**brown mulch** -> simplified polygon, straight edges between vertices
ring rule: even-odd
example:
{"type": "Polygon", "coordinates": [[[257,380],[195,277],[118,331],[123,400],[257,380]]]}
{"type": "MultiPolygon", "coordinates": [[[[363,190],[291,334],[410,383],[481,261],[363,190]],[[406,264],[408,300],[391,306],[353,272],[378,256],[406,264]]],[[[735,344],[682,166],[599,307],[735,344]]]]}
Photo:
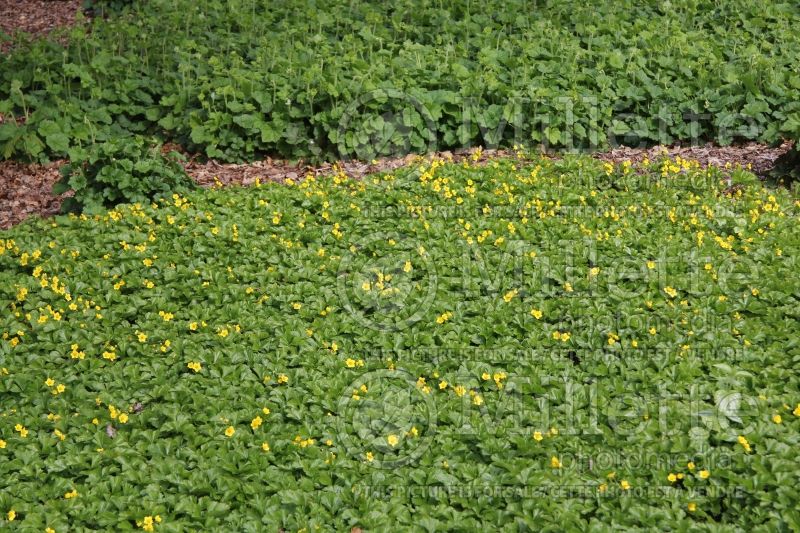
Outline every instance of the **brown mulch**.
{"type": "Polygon", "coordinates": [[[63,199],[72,194],[71,192],[58,196],[52,195],[52,186],[60,179],[59,168],[65,161],[61,160],[46,164],[27,164],[11,161],[0,161],[0,229],[6,229],[32,215],[50,216],[58,213],[63,199]]]}
{"type": "Polygon", "coordinates": [[[776,159],[791,149],[792,143],[787,141],[778,147],[771,147],[753,142],[744,144],[725,146],[718,146],[710,143],[701,146],[673,147],[656,146],[648,149],[642,149],[622,147],[607,152],[595,154],[598,159],[618,163],[627,159],[634,163],[638,163],[646,158],[654,160],[666,154],[671,158],[678,156],[684,159],[699,161],[703,167],[710,166],[723,167],[728,163],[733,165],[737,163],[746,168],[750,165],[750,170],[755,174],[763,177],[773,168],[776,159]]]}
{"type": "MultiPolygon", "coordinates": [[[[189,162],[185,166],[187,172],[200,186],[227,185],[252,185],[258,177],[261,181],[281,181],[301,178],[309,174],[316,176],[329,175],[335,173],[334,165],[351,178],[360,178],[367,174],[392,170],[409,164],[420,159],[419,155],[411,154],[400,158],[382,159],[375,164],[358,161],[344,161],[336,163],[324,163],[316,166],[299,163],[292,163],[284,160],[272,159],[242,164],[222,164],[212,161],[203,163],[189,162]]],[[[427,157],[446,157],[451,152],[438,152],[427,157]]],[[[487,151],[483,155],[484,160],[490,154],[500,155],[505,152],[487,151]]],[[[454,160],[460,160],[464,155],[453,155],[454,160]]]]}
{"type": "MultiPolygon", "coordinates": [[[[19,31],[35,37],[45,36],[55,29],[75,25],[77,13],[82,9],[82,0],[0,0],[0,32],[12,35],[19,31]]],[[[0,42],[0,52],[5,53],[13,47],[13,41],[0,42]]]]}
{"type": "MultiPolygon", "coordinates": [[[[298,179],[310,174],[317,176],[331,174],[339,169],[353,179],[372,173],[392,170],[418,161],[421,156],[413,154],[398,158],[381,159],[374,164],[357,161],[345,161],[334,164],[328,163],[315,166],[275,159],[271,159],[243,164],[223,164],[213,161],[200,163],[190,159],[185,165],[187,173],[201,186],[226,185],[248,186],[254,183],[257,178],[263,181],[282,181],[286,179],[298,179]]],[[[3,160],[0,164],[0,229],[6,229],[34,214],[48,216],[58,212],[61,202],[70,192],[57,197],[51,194],[52,186],[59,178],[58,169],[65,161],[59,161],[44,165],[29,165],[3,160]]],[[[771,147],[755,143],[741,145],[721,147],[712,145],[689,147],[655,147],[647,149],[620,148],[594,155],[597,159],[613,162],[628,160],[639,162],[645,158],[655,160],[665,154],[672,158],[679,156],[686,159],[697,160],[703,165],[724,166],[728,163],[751,167],[754,173],[763,176],[771,169],[776,159],[791,148],[790,142],[778,147],[771,147]]],[[[424,157],[428,159],[435,157],[448,158],[458,161],[472,156],[475,150],[460,150],[452,152],[438,152],[424,157]]],[[[501,150],[483,150],[479,161],[511,154],[501,150]]]]}

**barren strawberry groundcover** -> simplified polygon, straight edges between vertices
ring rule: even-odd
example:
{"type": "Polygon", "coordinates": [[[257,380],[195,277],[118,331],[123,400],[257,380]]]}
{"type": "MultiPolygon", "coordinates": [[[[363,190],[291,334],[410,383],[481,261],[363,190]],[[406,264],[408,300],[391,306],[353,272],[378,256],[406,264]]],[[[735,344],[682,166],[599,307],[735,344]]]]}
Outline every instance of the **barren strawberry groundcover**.
{"type": "Polygon", "coordinates": [[[203,190],[96,214],[29,221],[0,235],[0,461],[2,526],[8,530],[305,530],[567,529],[645,527],[712,530],[779,530],[799,527],[797,470],[800,403],[798,380],[798,199],[785,189],[768,189],[744,169],[702,169],[689,161],[667,160],[612,166],[587,158],[519,159],[473,163],[422,160],[408,168],[356,181],[341,175],[240,189],[203,190]]]}

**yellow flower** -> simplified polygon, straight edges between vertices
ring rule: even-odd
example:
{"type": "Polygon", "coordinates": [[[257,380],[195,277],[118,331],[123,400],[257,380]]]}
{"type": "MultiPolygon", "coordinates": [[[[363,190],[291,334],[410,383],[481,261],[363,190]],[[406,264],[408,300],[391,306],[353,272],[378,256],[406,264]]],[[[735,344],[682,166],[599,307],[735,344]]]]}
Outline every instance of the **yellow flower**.
{"type": "Polygon", "coordinates": [[[235,428],[232,426],[228,426],[225,431],[225,433],[226,437],[230,437],[229,438],[233,436],[235,432],[235,428]]]}
{"type": "Polygon", "coordinates": [[[439,388],[440,390],[444,390],[446,389],[448,385],[447,381],[443,380],[439,382],[439,388]]]}
{"type": "Polygon", "coordinates": [[[535,431],[533,434],[533,439],[537,441],[538,442],[542,441],[543,439],[542,433],[539,431],[535,431]]]}
{"type": "Polygon", "coordinates": [[[706,470],[702,470],[698,472],[700,479],[708,479],[710,476],[710,471],[706,470]]]}
{"type": "Polygon", "coordinates": [[[571,335],[569,332],[565,332],[555,331],[552,335],[553,339],[558,340],[562,340],[560,341],[565,342],[569,341],[571,335]]]}
{"type": "Polygon", "coordinates": [[[751,449],[751,448],[750,444],[746,438],[746,437],[740,435],[737,439],[738,443],[744,448],[747,453],[750,453],[751,449]]]}
{"type": "Polygon", "coordinates": [[[270,450],[270,446],[268,442],[263,442],[261,446],[262,450],[265,452],[271,451],[270,450]]]}
{"type": "Polygon", "coordinates": [[[800,417],[800,404],[799,402],[793,411],[794,416],[800,417]]]}
{"type": "Polygon", "coordinates": [[[697,506],[695,502],[689,502],[687,506],[688,511],[691,512],[695,512],[697,508],[697,506]]]}
{"type": "Polygon", "coordinates": [[[512,289],[514,290],[509,291],[503,296],[503,300],[507,303],[508,303],[518,294],[518,290],[516,289],[512,289]]]}
{"type": "Polygon", "coordinates": [[[655,327],[650,327],[648,331],[650,335],[656,335],[657,331],[655,327]]]}
{"type": "Polygon", "coordinates": [[[452,313],[450,312],[445,312],[437,317],[436,320],[437,324],[442,324],[447,321],[452,317],[452,313]]]}
{"type": "Polygon", "coordinates": [[[555,456],[552,456],[550,462],[550,466],[555,469],[563,467],[562,466],[562,464],[559,458],[555,456]]]}
{"type": "Polygon", "coordinates": [[[600,272],[600,268],[598,267],[592,267],[589,272],[590,276],[597,276],[600,272]]]}
{"type": "Polygon", "coordinates": [[[16,517],[16,512],[12,509],[7,512],[7,518],[9,522],[14,521],[16,517]]]}
{"type": "Polygon", "coordinates": [[[651,270],[656,268],[656,264],[654,261],[650,260],[646,263],[647,268],[651,270]]]}
{"type": "Polygon", "coordinates": [[[2,449],[6,448],[7,444],[5,440],[1,439],[0,440],[0,449],[2,449]]]}
{"type": "Polygon", "coordinates": [[[148,337],[147,336],[145,333],[141,332],[137,332],[136,334],[139,342],[142,343],[146,342],[148,337]]]}
{"type": "Polygon", "coordinates": [[[302,308],[302,304],[298,302],[294,302],[293,304],[292,302],[292,308],[295,310],[299,310],[302,308]]]}
{"type": "Polygon", "coordinates": [[[663,289],[666,294],[671,298],[675,298],[677,295],[677,290],[670,286],[668,286],[663,289]]]}
{"type": "Polygon", "coordinates": [[[691,471],[693,471],[695,468],[695,464],[694,462],[691,462],[687,463],[687,468],[691,471]]]}
{"type": "Polygon", "coordinates": [[[128,415],[126,413],[122,413],[118,416],[118,421],[122,424],[126,424],[129,419],[128,415]]]}
{"type": "Polygon", "coordinates": [[[68,492],[64,494],[64,498],[67,499],[72,499],[78,496],[79,495],[77,491],[77,490],[74,489],[70,492],[68,492]]]}
{"type": "Polygon", "coordinates": [[[200,372],[202,370],[202,366],[200,362],[196,362],[192,361],[192,362],[187,363],[187,367],[192,370],[196,373],[200,372]]]}
{"type": "Polygon", "coordinates": [[[287,375],[285,374],[279,374],[277,381],[280,384],[284,384],[288,383],[289,379],[287,375]]]}
{"type": "Polygon", "coordinates": [[[455,393],[458,397],[462,397],[466,393],[466,389],[463,385],[459,385],[454,388],[455,393]]]}
{"type": "Polygon", "coordinates": [[[259,428],[263,421],[261,417],[257,416],[251,421],[251,425],[250,423],[252,429],[255,430],[259,428]]]}
{"type": "Polygon", "coordinates": [[[398,437],[394,434],[390,434],[386,439],[388,444],[393,447],[397,445],[399,441],[398,437]]]}
{"type": "Polygon", "coordinates": [[[365,457],[365,458],[367,462],[371,462],[374,460],[374,456],[372,452],[366,452],[365,457]]]}
{"type": "Polygon", "coordinates": [[[667,476],[668,482],[669,480],[672,484],[673,483],[677,481],[677,476],[673,473],[669,473],[669,475],[667,476]]]}
{"type": "Polygon", "coordinates": [[[270,414],[270,409],[266,407],[264,407],[263,409],[262,407],[262,412],[265,416],[270,414]]]}
{"type": "Polygon", "coordinates": [[[772,417],[772,421],[776,424],[781,424],[782,422],[782,418],[780,414],[774,414],[772,417]]]}
{"type": "Polygon", "coordinates": [[[28,289],[23,287],[24,288],[19,288],[16,297],[19,302],[23,302],[26,298],[28,293],[28,289]]]}
{"type": "Polygon", "coordinates": [[[45,382],[45,385],[49,387],[51,387],[55,385],[55,381],[51,378],[48,377],[45,382]]]}
{"type": "Polygon", "coordinates": [[[626,480],[624,480],[624,479],[620,481],[620,487],[624,490],[629,490],[631,487],[630,483],[626,480]]]}
{"type": "Polygon", "coordinates": [[[409,272],[412,270],[412,265],[410,261],[405,261],[403,268],[404,272],[408,273],[409,272]]]}
{"type": "Polygon", "coordinates": [[[139,525],[144,531],[153,532],[154,530],[154,520],[152,516],[145,516],[141,522],[137,521],[137,525],[139,525]]]}
{"type": "Polygon", "coordinates": [[[541,310],[535,308],[531,310],[530,313],[534,318],[538,320],[542,318],[543,314],[541,310]]]}
{"type": "Polygon", "coordinates": [[[198,323],[196,322],[191,322],[188,327],[192,331],[196,331],[198,328],[198,323]]]}
{"type": "Polygon", "coordinates": [[[483,380],[488,381],[491,377],[489,373],[485,372],[481,376],[483,380]]]}
{"type": "Polygon", "coordinates": [[[564,288],[566,292],[573,292],[573,288],[571,284],[572,283],[567,282],[564,284],[564,288]]]}

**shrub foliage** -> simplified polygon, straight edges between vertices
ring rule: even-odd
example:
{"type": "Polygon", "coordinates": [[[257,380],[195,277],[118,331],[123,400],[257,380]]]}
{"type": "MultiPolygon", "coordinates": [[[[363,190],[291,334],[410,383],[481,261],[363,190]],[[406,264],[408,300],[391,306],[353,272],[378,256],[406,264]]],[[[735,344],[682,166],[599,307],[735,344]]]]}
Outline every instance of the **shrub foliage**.
{"type": "Polygon", "coordinates": [[[40,42],[0,58],[0,111],[8,118],[0,127],[0,152],[3,157],[43,158],[66,155],[68,148],[132,133],[155,135],[211,157],[234,162],[270,154],[317,159],[356,156],[361,157],[480,144],[544,144],[554,147],[586,147],[712,138],[725,143],[737,138],[767,141],[800,137],[800,33],[800,7],[795,1],[689,0],[662,3],[501,0],[436,2],[402,0],[395,2],[268,2],[264,0],[150,0],[107,20],[97,21],[88,32],[77,27],[66,50],[51,42],[40,42]]]}

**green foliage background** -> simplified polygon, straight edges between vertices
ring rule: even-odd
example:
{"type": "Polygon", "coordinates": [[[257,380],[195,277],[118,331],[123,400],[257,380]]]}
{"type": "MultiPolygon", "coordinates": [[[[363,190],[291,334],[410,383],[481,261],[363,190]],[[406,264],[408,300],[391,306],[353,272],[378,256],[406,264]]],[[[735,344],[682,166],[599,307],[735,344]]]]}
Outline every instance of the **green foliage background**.
{"type": "Polygon", "coordinates": [[[0,126],[0,155],[7,157],[42,159],[65,155],[69,147],[135,133],[154,135],[221,160],[238,161],[273,153],[292,158],[327,159],[354,155],[362,157],[467,145],[546,144],[555,148],[603,146],[609,134],[628,144],[712,138],[726,144],[736,137],[771,142],[800,136],[800,33],[800,7],[796,2],[735,0],[625,1],[604,2],[503,0],[442,2],[401,0],[396,2],[212,0],[199,4],[189,0],[148,0],[92,25],[89,30],[73,29],[67,49],[42,41],[0,58],[0,112],[25,120],[20,126],[9,120],[0,126]],[[385,96],[395,90],[403,99],[385,96]]]}

